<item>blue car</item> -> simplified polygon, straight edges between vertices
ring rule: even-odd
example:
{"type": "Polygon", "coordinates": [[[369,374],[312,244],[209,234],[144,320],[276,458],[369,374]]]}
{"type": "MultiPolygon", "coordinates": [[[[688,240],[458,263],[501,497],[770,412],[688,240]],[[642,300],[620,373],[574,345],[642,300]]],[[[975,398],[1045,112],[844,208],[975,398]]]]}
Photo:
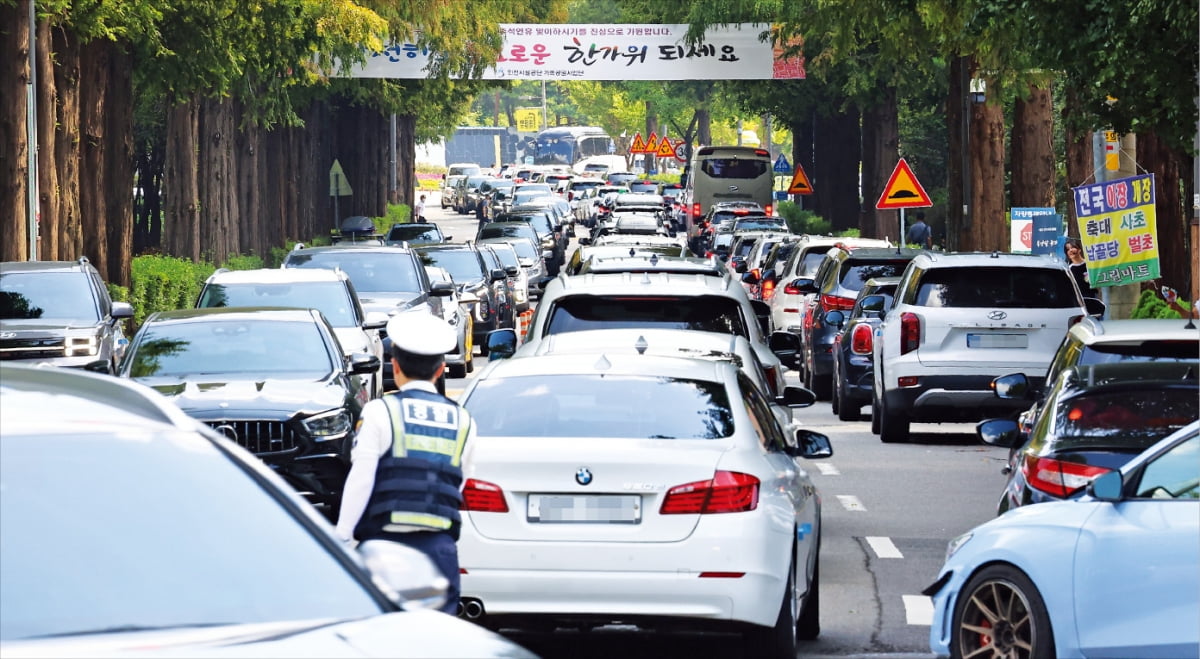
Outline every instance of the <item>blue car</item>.
{"type": "Polygon", "coordinates": [[[1084,498],[1019,507],[951,541],[945,563],[936,582],[923,592],[933,597],[934,615],[930,637],[931,650],[942,657],[1200,657],[1200,489],[1200,420],[1158,442],[1119,469],[1096,477],[1084,498]]]}

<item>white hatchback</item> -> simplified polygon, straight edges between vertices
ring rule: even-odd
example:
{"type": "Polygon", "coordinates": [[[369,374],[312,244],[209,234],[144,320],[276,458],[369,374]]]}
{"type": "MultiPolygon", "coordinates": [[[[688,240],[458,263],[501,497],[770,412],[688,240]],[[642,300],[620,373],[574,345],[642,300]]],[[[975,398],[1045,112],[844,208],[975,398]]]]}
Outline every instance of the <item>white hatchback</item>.
{"type": "Polygon", "coordinates": [[[617,623],[653,627],[663,624],[712,630],[720,622],[745,633],[755,656],[795,657],[797,638],[813,638],[819,633],[818,570],[821,502],[799,459],[831,456],[828,437],[804,429],[785,434],[759,388],[729,359],[689,359],[623,351],[559,354],[550,353],[491,362],[462,395],[463,403],[476,420],[474,467],[464,487],[463,522],[459,547],[464,615],[490,627],[541,627],[564,623],[594,625],[617,623]]]}

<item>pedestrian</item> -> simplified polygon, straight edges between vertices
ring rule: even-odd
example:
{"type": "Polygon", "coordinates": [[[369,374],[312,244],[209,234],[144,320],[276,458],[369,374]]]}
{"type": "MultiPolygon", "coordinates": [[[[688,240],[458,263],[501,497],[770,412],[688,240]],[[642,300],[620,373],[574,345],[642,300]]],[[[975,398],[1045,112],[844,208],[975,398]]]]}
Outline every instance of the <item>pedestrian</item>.
{"type": "Polygon", "coordinates": [[[916,214],[916,220],[909,228],[906,235],[906,243],[919,245],[920,247],[928,249],[932,248],[932,231],[925,221],[925,213],[918,211],[916,214]]]}
{"type": "Polygon", "coordinates": [[[351,468],[345,484],[336,532],[345,541],[385,540],[410,546],[427,555],[450,583],[443,611],[454,615],[459,600],[460,584],[456,542],[462,525],[459,509],[465,473],[470,473],[474,434],[473,421],[466,410],[437,391],[434,382],[444,374],[444,354],[457,346],[457,334],[446,321],[422,311],[399,313],[388,322],[385,330],[392,341],[391,366],[398,389],[366,404],[351,452],[351,468]]]}
{"type": "Polygon", "coordinates": [[[1066,241],[1064,250],[1068,261],[1068,266],[1083,298],[1099,298],[1097,291],[1090,285],[1087,266],[1084,256],[1084,252],[1080,240],[1072,238],[1066,241]]]}
{"type": "Polygon", "coordinates": [[[425,214],[426,196],[425,194],[421,194],[413,212],[413,221],[422,223],[426,222],[425,214]]]}

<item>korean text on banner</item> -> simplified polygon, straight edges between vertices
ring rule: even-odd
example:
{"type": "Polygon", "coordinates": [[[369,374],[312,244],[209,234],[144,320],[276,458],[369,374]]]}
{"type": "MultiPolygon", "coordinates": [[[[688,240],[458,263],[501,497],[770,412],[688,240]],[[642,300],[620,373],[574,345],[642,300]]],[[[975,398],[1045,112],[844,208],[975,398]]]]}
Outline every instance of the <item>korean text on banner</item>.
{"type": "MultiPolygon", "coordinates": [[[[709,28],[700,43],[687,46],[684,39],[688,26],[683,24],[501,24],[502,45],[496,64],[482,72],[482,79],[620,80],[804,79],[805,75],[803,58],[787,57],[782,67],[770,39],[760,40],[759,36],[771,30],[770,24],[737,24],[709,28]]],[[[412,43],[402,43],[369,55],[365,64],[329,73],[341,77],[417,79],[427,78],[431,54],[412,43]]]]}
{"type": "Polygon", "coordinates": [[[1052,207],[1012,207],[1010,215],[1011,236],[1010,251],[1015,253],[1052,254],[1056,253],[1058,235],[1061,222],[1052,207]]]}
{"type": "Polygon", "coordinates": [[[1149,174],[1072,188],[1080,233],[1088,266],[1089,278],[1094,287],[1114,286],[1156,279],[1160,276],[1160,268],[1156,230],[1155,187],[1153,175],[1149,174]]]}

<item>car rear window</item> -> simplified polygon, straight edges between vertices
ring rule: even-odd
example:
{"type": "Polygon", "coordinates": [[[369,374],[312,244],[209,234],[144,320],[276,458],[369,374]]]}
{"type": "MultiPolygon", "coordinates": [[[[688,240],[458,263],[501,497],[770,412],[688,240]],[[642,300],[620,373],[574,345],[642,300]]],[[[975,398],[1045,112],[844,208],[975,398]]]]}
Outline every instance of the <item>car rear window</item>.
{"type": "Polygon", "coordinates": [[[356,319],[355,308],[348,289],[341,281],[329,282],[265,283],[215,283],[207,285],[202,292],[196,308],[225,307],[268,306],[313,308],[322,312],[332,327],[355,327],[361,325],[356,319]]]}
{"type": "Polygon", "coordinates": [[[478,384],[463,404],[473,417],[478,436],[578,438],[584,437],[655,439],[716,439],[730,437],[735,429],[729,399],[723,384],[710,381],[662,377],[586,374],[582,375],[527,376],[485,379],[478,384]],[[621,414],[614,414],[613,401],[620,401],[621,414]]]}
{"type": "Polygon", "coordinates": [[[707,175],[714,178],[754,179],[766,173],[771,163],[766,160],[734,158],[707,158],[702,161],[701,170],[707,175]]]}
{"type": "Polygon", "coordinates": [[[922,276],[913,299],[909,303],[917,306],[959,308],[979,307],[1033,309],[1082,307],[1073,281],[1065,270],[1046,268],[1012,267],[948,267],[929,270],[922,276]]]}
{"type": "Polygon", "coordinates": [[[641,328],[648,327],[705,331],[747,336],[747,329],[742,316],[740,304],[735,299],[707,295],[682,297],[664,296],[600,296],[578,295],[558,299],[550,313],[546,334],[613,328],[641,328]]]}
{"type": "Polygon", "coordinates": [[[1194,421],[1200,414],[1200,400],[1195,387],[1176,387],[1164,388],[1149,387],[1139,390],[1127,389],[1080,394],[1063,402],[1056,411],[1056,448],[1077,448],[1101,442],[1106,446],[1124,446],[1139,452],[1156,441],[1194,421]]]}
{"type": "Polygon", "coordinates": [[[1200,344],[1196,341],[1174,340],[1147,340],[1145,341],[1119,342],[1109,342],[1093,344],[1083,348],[1078,362],[1083,365],[1131,361],[1159,361],[1172,362],[1196,360],[1200,353],[1200,344]]]}
{"type": "Polygon", "coordinates": [[[847,260],[842,263],[840,278],[840,284],[843,288],[853,291],[860,291],[868,280],[878,277],[890,277],[899,276],[907,266],[909,259],[887,259],[875,261],[859,261],[847,260]]]}
{"type": "Polygon", "coordinates": [[[293,251],[286,259],[286,268],[311,268],[340,269],[349,276],[356,290],[361,293],[384,292],[423,292],[423,285],[410,258],[389,252],[357,252],[333,250],[320,252],[293,251]]]}
{"type": "Polygon", "coordinates": [[[441,233],[437,228],[428,226],[402,226],[392,227],[387,236],[387,241],[434,242],[441,242],[441,233]]]}

